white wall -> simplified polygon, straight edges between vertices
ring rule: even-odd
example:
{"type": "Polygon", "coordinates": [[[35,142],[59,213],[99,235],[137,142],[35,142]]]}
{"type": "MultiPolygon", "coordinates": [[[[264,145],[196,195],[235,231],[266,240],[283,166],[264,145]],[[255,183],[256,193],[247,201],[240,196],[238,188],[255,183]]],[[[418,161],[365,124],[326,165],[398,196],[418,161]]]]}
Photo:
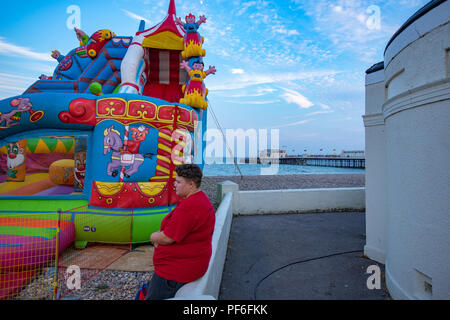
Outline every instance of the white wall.
{"type": "MultiPolygon", "coordinates": [[[[387,217],[386,240],[386,279],[389,292],[394,299],[450,299],[450,252],[449,248],[450,242],[450,167],[450,80],[449,76],[450,24],[450,1],[447,1],[424,15],[402,32],[385,52],[385,102],[383,106],[383,116],[385,124],[386,154],[386,189],[387,217]]],[[[372,197],[368,187],[368,198],[372,197]]]]}
{"type": "Polygon", "coordinates": [[[365,154],[366,164],[365,173],[366,203],[366,243],[364,248],[364,252],[370,259],[385,264],[386,246],[386,160],[385,132],[384,119],[382,113],[382,108],[384,101],[384,68],[375,72],[366,75],[366,83],[365,98],[366,102],[365,109],[366,113],[363,117],[365,126],[365,154]]]}
{"type": "Polygon", "coordinates": [[[233,193],[232,209],[234,215],[259,214],[300,213],[305,212],[326,212],[350,210],[355,211],[361,211],[365,210],[365,188],[337,188],[315,189],[294,189],[272,190],[246,191],[239,191],[239,186],[235,183],[228,180],[218,184],[218,192],[217,199],[220,200],[228,191],[233,193]]]}
{"type": "Polygon", "coordinates": [[[325,212],[351,210],[359,210],[363,211],[365,207],[365,193],[364,188],[331,188],[327,189],[296,189],[274,190],[250,191],[239,191],[236,205],[233,209],[234,213],[242,215],[249,214],[266,214],[289,213],[314,212],[325,212]]]}

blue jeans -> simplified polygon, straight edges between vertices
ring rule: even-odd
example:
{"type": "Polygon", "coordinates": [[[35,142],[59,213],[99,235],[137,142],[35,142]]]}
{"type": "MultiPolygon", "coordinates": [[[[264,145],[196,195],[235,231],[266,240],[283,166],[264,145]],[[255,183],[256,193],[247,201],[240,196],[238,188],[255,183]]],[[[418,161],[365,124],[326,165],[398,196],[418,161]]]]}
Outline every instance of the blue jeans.
{"type": "Polygon", "coordinates": [[[155,272],[150,280],[148,292],[144,300],[161,300],[170,298],[174,297],[179,288],[180,288],[187,283],[182,283],[171,280],[168,280],[159,276],[155,272]]]}

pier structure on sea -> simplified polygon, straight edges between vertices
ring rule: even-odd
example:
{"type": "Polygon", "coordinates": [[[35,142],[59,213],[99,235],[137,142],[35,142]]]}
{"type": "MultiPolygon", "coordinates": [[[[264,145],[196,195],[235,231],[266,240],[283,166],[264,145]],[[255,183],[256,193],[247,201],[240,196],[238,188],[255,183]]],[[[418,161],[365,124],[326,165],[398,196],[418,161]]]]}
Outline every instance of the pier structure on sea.
{"type": "Polygon", "coordinates": [[[355,168],[365,168],[365,158],[361,157],[330,157],[326,156],[306,157],[297,157],[287,156],[289,157],[269,158],[245,158],[241,159],[241,163],[252,163],[265,164],[274,163],[295,165],[318,166],[332,167],[355,168]]]}

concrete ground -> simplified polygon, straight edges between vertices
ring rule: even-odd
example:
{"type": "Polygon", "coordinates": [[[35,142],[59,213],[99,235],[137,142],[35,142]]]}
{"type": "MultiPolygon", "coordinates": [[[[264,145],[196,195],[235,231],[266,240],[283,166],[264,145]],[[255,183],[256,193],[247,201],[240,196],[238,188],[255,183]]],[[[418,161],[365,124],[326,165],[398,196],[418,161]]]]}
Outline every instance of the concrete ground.
{"type": "Polygon", "coordinates": [[[362,254],[365,243],[365,212],[347,212],[345,213],[327,213],[238,216],[233,217],[227,254],[219,296],[219,300],[251,300],[255,299],[260,300],[298,300],[325,299],[329,300],[356,299],[382,300],[390,298],[385,286],[384,265],[369,259],[362,254]],[[374,273],[365,273],[370,265],[377,265],[380,269],[381,289],[368,290],[367,281],[374,273]]]}

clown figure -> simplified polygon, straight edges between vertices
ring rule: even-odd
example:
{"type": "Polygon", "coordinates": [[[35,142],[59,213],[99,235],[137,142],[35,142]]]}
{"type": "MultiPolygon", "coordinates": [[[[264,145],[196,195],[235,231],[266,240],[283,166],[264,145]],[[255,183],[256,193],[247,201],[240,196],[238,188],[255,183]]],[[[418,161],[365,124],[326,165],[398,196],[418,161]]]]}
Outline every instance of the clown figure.
{"type": "Polygon", "coordinates": [[[185,69],[188,73],[190,81],[187,85],[182,87],[182,90],[184,94],[184,98],[180,99],[180,103],[186,104],[195,107],[205,109],[207,108],[207,103],[205,99],[208,93],[208,89],[205,88],[203,81],[209,74],[215,74],[216,70],[214,66],[210,66],[207,71],[203,71],[204,65],[199,59],[193,62],[192,68],[189,67],[189,63],[186,61],[182,61],[179,68],[185,69]]]}
{"type": "Polygon", "coordinates": [[[202,46],[204,39],[198,32],[199,27],[202,23],[206,23],[206,18],[203,14],[196,23],[195,16],[190,14],[184,18],[187,23],[183,23],[179,17],[175,18],[175,23],[181,26],[186,32],[184,39],[184,49],[181,53],[183,58],[186,58],[198,56],[205,56],[206,53],[202,46]]]}

